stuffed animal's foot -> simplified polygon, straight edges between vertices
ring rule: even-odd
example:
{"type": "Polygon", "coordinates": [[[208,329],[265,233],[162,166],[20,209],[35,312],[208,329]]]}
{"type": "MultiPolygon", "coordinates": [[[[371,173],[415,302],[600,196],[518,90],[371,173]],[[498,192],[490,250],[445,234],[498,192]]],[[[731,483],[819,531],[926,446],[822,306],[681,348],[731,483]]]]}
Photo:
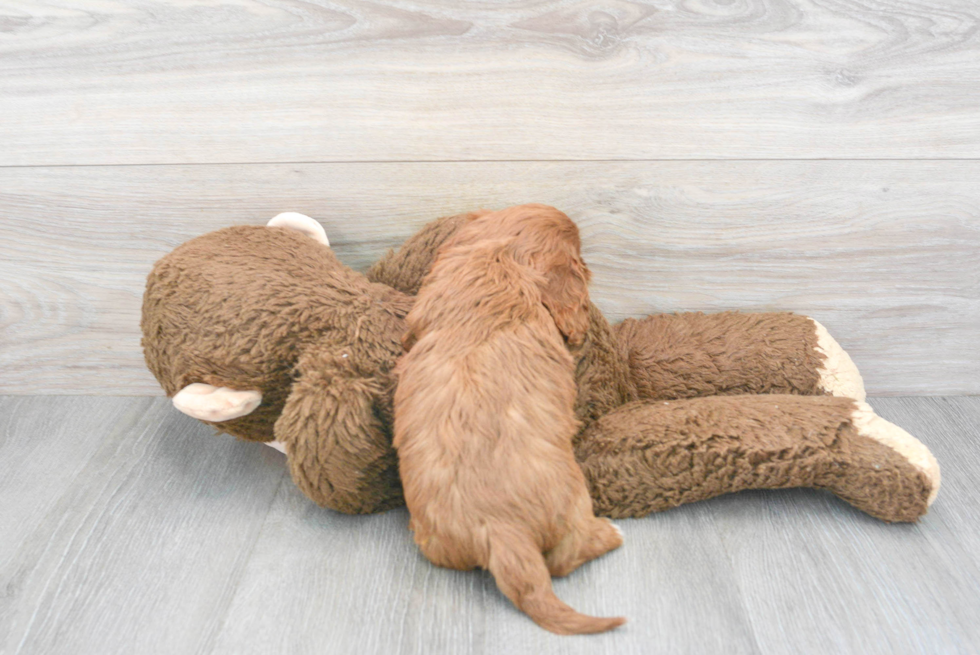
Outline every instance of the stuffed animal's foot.
{"type": "Polygon", "coordinates": [[[850,357],[830,334],[825,327],[814,319],[810,318],[816,329],[817,343],[815,350],[824,356],[824,361],[817,371],[819,378],[819,384],[824,391],[835,396],[841,396],[855,399],[859,401],[865,401],[866,395],[863,380],[856,366],[850,357]]]}
{"type": "Polygon", "coordinates": [[[302,233],[327,246],[331,245],[330,244],[324,229],[320,223],[313,219],[305,215],[294,212],[285,212],[277,215],[267,223],[267,227],[280,227],[294,230],[302,233]]]}
{"type": "Polygon", "coordinates": [[[864,402],[858,402],[852,416],[852,423],[860,435],[871,438],[897,452],[924,475],[931,485],[926,505],[931,505],[937,496],[941,482],[940,468],[936,459],[924,444],[900,427],[887,421],[876,414],[871,406],[864,402]]]}
{"type": "Polygon", "coordinates": [[[263,442],[264,444],[277,450],[286,455],[286,451],[285,446],[282,442],[276,441],[271,441],[269,442],[263,442]]]}
{"type": "Polygon", "coordinates": [[[217,387],[202,383],[194,383],[185,387],[174,396],[172,400],[175,407],[180,411],[192,417],[203,421],[218,422],[225,421],[247,415],[258,407],[262,399],[261,393],[253,390],[245,391],[234,390],[226,387],[217,387]]]}

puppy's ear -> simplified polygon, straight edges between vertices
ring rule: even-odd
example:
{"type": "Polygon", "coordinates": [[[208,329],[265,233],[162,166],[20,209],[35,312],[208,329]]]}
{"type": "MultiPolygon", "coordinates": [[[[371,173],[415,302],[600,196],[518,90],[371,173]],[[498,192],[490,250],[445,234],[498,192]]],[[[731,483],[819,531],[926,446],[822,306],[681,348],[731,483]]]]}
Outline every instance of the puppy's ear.
{"type": "Polygon", "coordinates": [[[588,283],[592,274],[578,255],[563,253],[552,261],[545,274],[546,279],[542,294],[542,301],[550,313],[557,326],[570,346],[578,346],[583,343],[590,324],[589,309],[588,283]]]}
{"type": "MultiPolygon", "coordinates": [[[[416,344],[429,321],[432,305],[432,297],[430,296],[418,300],[406,317],[406,329],[401,338],[401,344],[404,352],[408,353],[416,344]]],[[[429,279],[432,275],[431,271],[427,279],[429,279]]]]}
{"type": "Polygon", "coordinates": [[[414,346],[418,339],[416,332],[413,330],[407,330],[403,335],[401,340],[401,344],[405,353],[409,352],[413,346],[414,346]]]}
{"type": "Polygon", "coordinates": [[[430,317],[432,306],[432,298],[429,296],[418,301],[406,317],[407,328],[401,339],[401,344],[404,352],[408,353],[415,345],[424,332],[427,326],[430,322],[430,317]]]}

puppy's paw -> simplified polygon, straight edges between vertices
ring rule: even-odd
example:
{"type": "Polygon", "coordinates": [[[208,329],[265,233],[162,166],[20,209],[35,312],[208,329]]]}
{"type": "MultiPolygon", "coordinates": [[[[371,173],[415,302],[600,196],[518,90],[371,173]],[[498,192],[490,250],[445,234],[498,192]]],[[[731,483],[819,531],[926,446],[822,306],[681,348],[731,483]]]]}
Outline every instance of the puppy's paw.
{"type": "Polygon", "coordinates": [[[601,519],[605,524],[605,531],[604,540],[608,549],[610,550],[620,547],[624,542],[624,536],[622,531],[618,526],[608,519],[601,519]]]}

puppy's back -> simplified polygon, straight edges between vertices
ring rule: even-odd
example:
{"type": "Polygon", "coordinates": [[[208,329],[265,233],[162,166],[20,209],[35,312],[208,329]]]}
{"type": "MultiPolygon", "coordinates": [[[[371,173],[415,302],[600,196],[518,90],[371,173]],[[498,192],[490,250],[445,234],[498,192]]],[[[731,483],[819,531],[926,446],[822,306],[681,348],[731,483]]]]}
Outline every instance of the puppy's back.
{"type": "MultiPolygon", "coordinates": [[[[394,445],[398,449],[402,479],[416,541],[430,561],[453,568],[488,567],[502,592],[541,626],[561,634],[606,631],[624,623],[624,619],[591,617],[578,613],[555,597],[543,552],[563,551],[575,563],[581,544],[577,533],[569,543],[569,530],[590,530],[581,523],[595,522],[585,480],[573,456],[571,442],[578,427],[573,411],[576,394],[573,359],[565,343],[582,339],[588,318],[586,286],[589,274],[578,256],[577,230],[555,221],[555,226],[574,236],[574,244],[560,243],[549,251],[550,239],[521,224],[527,217],[515,213],[517,225],[494,225],[489,240],[461,229],[459,243],[443,249],[407,318],[410,330],[405,341],[409,351],[398,364],[394,445]],[[546,249],[537,253],[529,241],[546,249]]],[[[612,548],[622,541],[608,523],[600,527],[612,548]]]]}
{"type": "Polygon", "coordinates": [[[396,447],[405,472],[406,497],[413,511],[415,493],[433,515],[454,509],[442,506],[444,486],[454,488],[449,503],[464,501],[475,513],[497,515],[498,505],[506,505],[509,518],[530,522],[551,521],[568,498],[553,498],[565,487],[555,485],[555,476],[582,478],[571,456],[571,439],[578,427],[573,411],[576,392],[572,359],[556,333],[546,338],[526,324],[491,332],[483,342],[454,338],[453,329],[434,330],[426,334],[400,362],[396,399],[396,447]],[[511,507],[518,498],[536,499],[523,509],[511,507]],[[557,469],[552,475],[541,475],[550,469],[557,469]]]}

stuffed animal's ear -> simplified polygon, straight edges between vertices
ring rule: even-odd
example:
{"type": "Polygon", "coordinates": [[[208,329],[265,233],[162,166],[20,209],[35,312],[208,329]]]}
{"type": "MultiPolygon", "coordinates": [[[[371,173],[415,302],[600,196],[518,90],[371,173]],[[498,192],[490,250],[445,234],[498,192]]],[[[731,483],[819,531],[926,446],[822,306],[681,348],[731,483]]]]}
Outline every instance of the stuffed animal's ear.
{"type": "Polygon", "coordinates": [[[550,263],[545,272],[546,281],[542,293],[542,301],[570,346],[582,345],[589,327],[589,308],[588,283],[592,274],[577,254],[561,253],[550,263]]]}
{"type": "Polygon", "coordinates": [[[330,244],[324,229],[320,223],[306,215],[294,212],[285,212],[277,215],[267,223],[267,227],[281,227],[297,231],[310,237],[322,244],[329,247],[330,244]]]}

